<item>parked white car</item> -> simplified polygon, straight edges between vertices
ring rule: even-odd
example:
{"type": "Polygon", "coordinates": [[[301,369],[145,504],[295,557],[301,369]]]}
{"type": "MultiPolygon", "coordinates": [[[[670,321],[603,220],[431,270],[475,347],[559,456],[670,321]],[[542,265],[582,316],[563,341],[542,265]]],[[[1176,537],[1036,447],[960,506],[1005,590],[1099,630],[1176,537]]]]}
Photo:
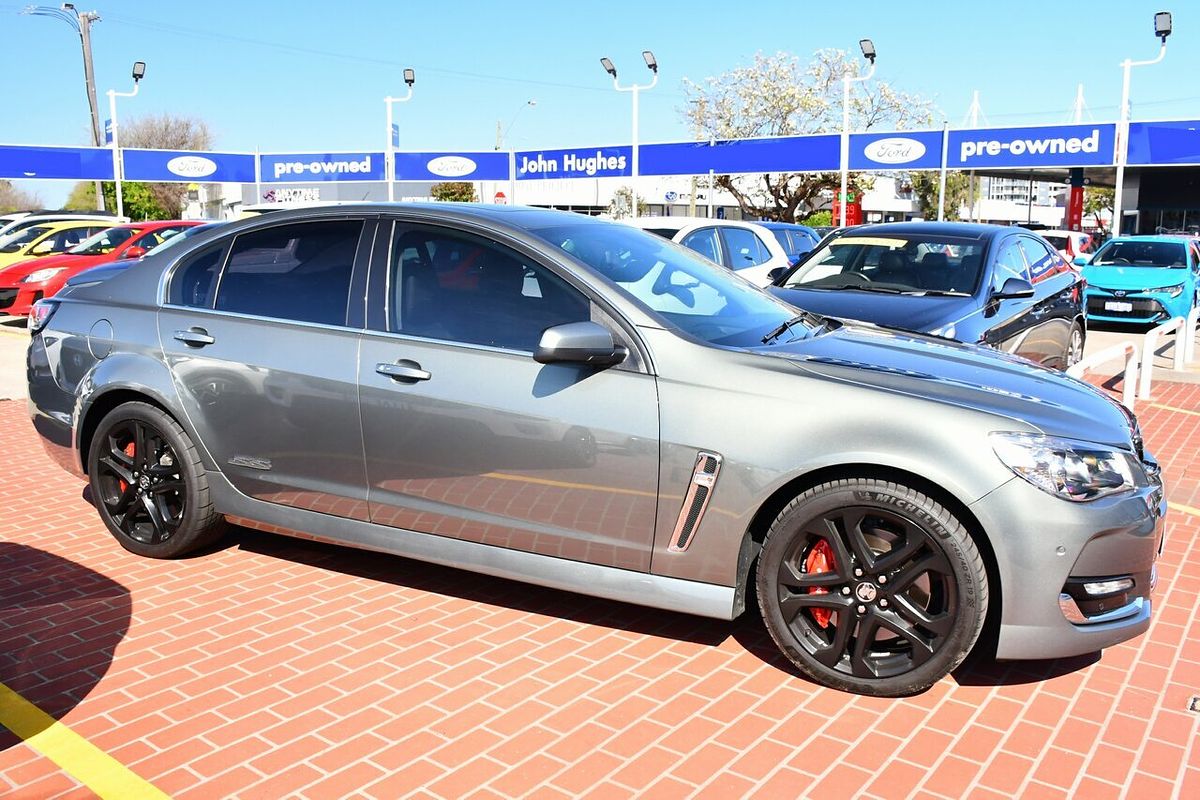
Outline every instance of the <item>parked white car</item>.
{"type": "Polygon", "coordinates": [[[1092,238],[1089,234],[1078,231],[1064,230],[1045,230],[1036,232],[1045,239],[1070,263],[1077,257],[1090,255],[1094,250],[1092,238]]]}
{"type": "Polygon", "coordinates": [[[621,220],[625,223],[670,239],[699,253],[713,262],[725,266],[759,286],[766,286],[771,283],[770,272],[778,267],[786,268],[792,265],[788,256],[771,231],[752,222],[715,219],[700,217],[671,216],[667,217],[643,217],[621,220]]]}

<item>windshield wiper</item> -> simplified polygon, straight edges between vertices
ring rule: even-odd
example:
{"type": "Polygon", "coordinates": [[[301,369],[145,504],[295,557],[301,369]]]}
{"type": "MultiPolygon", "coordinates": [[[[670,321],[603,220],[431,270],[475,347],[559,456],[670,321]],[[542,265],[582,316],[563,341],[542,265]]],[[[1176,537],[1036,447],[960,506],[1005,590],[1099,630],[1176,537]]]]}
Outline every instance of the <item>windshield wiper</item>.
{"type": "Polygon", "coordinates": [[[763,344],[767,344],[771,343],[781,336],[789,331],[793,326],[802,322],[808,323],[815,331],[826,325],[827,319],[810,312],[802,311],[801,313],[783,323],[765,335],[761,340],[763,344]]]}
{"type": "Polygon", "coordinates": [[[909,292],[909,294],[929,296],[944,296],[965,297],[969,297],[972,295],[966,292],[951,290],[919,290],[917,291],[909,292]]]}

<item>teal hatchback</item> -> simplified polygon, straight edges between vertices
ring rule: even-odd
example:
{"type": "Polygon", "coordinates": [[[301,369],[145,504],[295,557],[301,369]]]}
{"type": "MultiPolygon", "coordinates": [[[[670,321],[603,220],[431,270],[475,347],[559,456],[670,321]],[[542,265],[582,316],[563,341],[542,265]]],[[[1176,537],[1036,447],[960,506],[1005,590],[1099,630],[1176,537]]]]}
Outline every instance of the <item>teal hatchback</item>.
{"type": "Polygon", "coordinates": [[[1074,263],[1083,267],[1082,275],[1086,282],[1085,301],[1087,320],[1098,322],[1159,323],[1175,317],[1186,317],[1200,302],[1200,251],[1195,240],[1185,236],[1125,236],[1111,239],[1089,258],[1079,257],[1074,263]]]}

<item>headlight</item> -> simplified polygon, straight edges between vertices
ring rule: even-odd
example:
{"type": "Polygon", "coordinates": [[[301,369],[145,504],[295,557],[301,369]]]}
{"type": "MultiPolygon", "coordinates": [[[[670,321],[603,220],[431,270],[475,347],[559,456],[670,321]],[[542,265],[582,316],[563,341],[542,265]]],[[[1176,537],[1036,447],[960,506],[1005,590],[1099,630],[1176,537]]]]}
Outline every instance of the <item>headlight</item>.
{"type": "Polygon", "coordinates": [[[38,283],[46,280],[61,272],[65,268],[44,268],[46,269],[37,270],[31,273],[21,280],[22,283],[38,283]]]}
{"type": "Polygon", "coordinates": [[[1077,502],[1086,501],[1133,489],[1135,485],[1132,456],[1124,452],[1104,445],[1037,434],[1009,432],[993,432],[989,437],[997,457],[1014,473],[1045,492],[1064,499],[1077,502]]]}
{"type": "Polygon", "coordinates": [[[1143,290],[1146,293],[1166,293],[1169,297],[1174,298],[1179,297],[1182,293],[1184,288],[1183,284],[1179,284],[1175,285],[1154,288],[1143,290]]]}

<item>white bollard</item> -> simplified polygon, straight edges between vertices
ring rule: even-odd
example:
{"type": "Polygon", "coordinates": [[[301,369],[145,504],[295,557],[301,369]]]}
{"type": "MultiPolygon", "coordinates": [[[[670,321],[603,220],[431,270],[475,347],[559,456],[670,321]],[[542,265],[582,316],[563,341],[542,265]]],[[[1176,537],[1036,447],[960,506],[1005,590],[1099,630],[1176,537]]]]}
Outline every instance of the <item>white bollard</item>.
{"type": "Polygon", "coordinates": [[[1138,379],[1138,353],[1136,344],[1128,340],[1101,351],[1081,360],[1066,370],[1067,374],[1073,377],[1082,378],[1089,367],[1123,357],[1125,362],[1122,386],[1123,395],[1122,402],[1130,411],[1134,409],[1138,379]]]}
{"type": "MultiPolygon", "coordinates": [[[[1173,331],[1180,331],[1187,321],[1182,317],[1176,317],[1157,326],[1146,333],[1143,347],[1140,383],[1138,394],[1140,399],[1150,399],[1153,366],[1153,362],[1158,346],[1159,338],[1173,331]]],[[[1185,347],[1181,336],[1177,332],[1175,350],[1174,369],[1183,370],[1183,351],[1185,347]]]]}
{"type": "Polygon", "coordinates": [[[1184,339],[1184,356],[1185,364],[1189,364],[1195,360],[1196,356],[1196,330],[1199,323],[1200,325],[1200,305],[1194,305],[1189,313],[1185,324],[1184,339]]]}

